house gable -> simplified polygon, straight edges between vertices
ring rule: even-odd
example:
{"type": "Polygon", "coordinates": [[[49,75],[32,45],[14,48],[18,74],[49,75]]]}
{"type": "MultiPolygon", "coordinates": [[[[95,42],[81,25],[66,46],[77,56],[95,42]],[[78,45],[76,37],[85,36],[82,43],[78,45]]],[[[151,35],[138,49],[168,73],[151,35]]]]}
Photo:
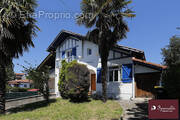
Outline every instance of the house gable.
{"type": "Polygon", "coordinates": [[[47,49],[48,52],[56,51],[57,47],[69,37],[73,37],[80,40],[84,39],[84,35],[83,37],[82,35],[71,32],[70,31],[62,30],[56,37],[54,40],[47,49]]]}
{"type": "Polygon", "coordinates": [[[57,48],[58,48],[60,52],[70,49],[75,48],[73,47],[78,47],[79,45],[78,44],[79,40],[77,38],[70,36],[71,37],[67,37],[57,48]]]}
{"type": "MultiPolygon", "coordinates": [[[[84,38],[86,37],[79,34],[64,30],[62,30],[57,36],[55,39],[48,48],[47,51],[52,52],[52,51],[56,51],[58,53],[64,51],[62,50],[70,49],[74,47],[78,47],[83,50],[83,41],[88,41],[84,38]],[[79,44],[79,45],[73,42],[77,42],[75,41],[80,41],[79,44]],[[57,47],[61,46],[60,47],[60,48],[57,47]]],[[[111,56],[107,59],[111,60],[130,57],[135,57],[139,59],[145,60],[145,58],[144,51],[139,50],[134,48],[127,47],[122,45],[115,45],[113,49],[112,47],[111,51],[113,51],[112,55],[110,52],[109,56],[111,56]]],[[[80,55],[81,57],[85,56],[83,52],[85,51],[82,51],[82,55],[80,55]]],[[[89,42],[84,42],[87,43],[89,42]]],[[[95,44],[94,42],[93,44],[95,44]]],[[[98,53],[98,50],[97,51],[98,53]]]]}

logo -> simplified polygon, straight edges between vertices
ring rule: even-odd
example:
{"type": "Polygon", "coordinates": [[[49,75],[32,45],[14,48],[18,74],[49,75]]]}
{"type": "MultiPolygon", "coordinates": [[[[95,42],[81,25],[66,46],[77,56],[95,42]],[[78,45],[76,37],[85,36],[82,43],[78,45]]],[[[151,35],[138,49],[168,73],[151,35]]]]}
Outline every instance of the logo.
{"type": "Polygon", "coordinates": [[[149,114],[149,119],[178,119],[179,117],[178,113],[179,111],[178,100],[150,100],[149,103],[149,108],[148,106],[149,114]]]}
{"type": "Polygon", "coordinates": [[[152,105],[151,110],[151,111],[156,110],[156,106],[154,105],[152,105]]]}

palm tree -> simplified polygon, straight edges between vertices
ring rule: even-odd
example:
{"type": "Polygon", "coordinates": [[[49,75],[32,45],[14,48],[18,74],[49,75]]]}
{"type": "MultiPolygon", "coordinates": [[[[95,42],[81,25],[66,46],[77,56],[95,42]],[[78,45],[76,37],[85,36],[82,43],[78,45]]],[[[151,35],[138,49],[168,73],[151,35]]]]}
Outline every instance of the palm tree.
{"type": "Polygon", "coordinates": [[[107,61],[109,54],[110,49],[112,49],[117,42],[117,41],[121,40],[126,37],[126,33],[128,32],[128,27],[124,19],[124,17],[135,17],[135,15],[132,10],[128,8],[128,4],[132,2],[128,0],[82,0],[81,5],[81,9],[83,14],[77,18],[77,23],[80,25],[84,25],[88,28],[93,28],[93,30],[89,31],[86,36],[88,40],[92,41],[97,44],[98,44],[100,57],[101,59],[101,63],[102,67],[101,74],[103,97],[103,101],[106,102],[107,98],[106,92],[107,86],[106,78],[107,74],[107,61]]]}
{"type": "Polygon", "coordinates": [[[32,41],[32,37],[37,35],[36,34],[36,30],[39,30],[37,26],[35,24],[36,20],[31,16],[34,12],[35,7],[37,6],[36,1],[37,0],[1,0],[0,3],[0,113],[5,113],[5,100],[6,86],[5,88],[6,80],[6,73],[5,69],[7,65],[12,63],[13,58],[17,58],[21,55],[22,55],[24,51],[29,50],[27,49],[31,46],[33,47],[34,45],[32,41]]]}

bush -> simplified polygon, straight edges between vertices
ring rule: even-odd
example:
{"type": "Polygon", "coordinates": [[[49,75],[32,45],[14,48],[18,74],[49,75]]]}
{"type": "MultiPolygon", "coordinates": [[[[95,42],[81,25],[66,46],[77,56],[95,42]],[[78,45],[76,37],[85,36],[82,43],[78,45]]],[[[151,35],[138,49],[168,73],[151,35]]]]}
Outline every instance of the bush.
{"type": "Polygon", "coordinates": [[[67,87],[67,83],[65,77],[65,71],[67,64],[67,63],[64,59],[61,63],[62,66],[60,70],[59,79],[58,85],[59,91],[61,95],[61,96],[63,99],[67,99],[68,97],[67,91],[68,91],[67,87]]]}
{"type": "Polygon", "coordinates": [[[12,92],[27,92],[28,88],[23,88],[15,87],[11,87],[10,90],[12,92]]]}
{"type": "Polygon", "coordinates": [[[6,92],[11,92],[9,91],[13,88],[7,84],[6,85],[6,92]]]}
{"type": "MultiPolygon", "coordinates": [[[[88,95],[90,84],[90,73],[86,65],[80,64],[75,61],[72,61],[72,62],[65,64],[65,66],[64,73],[61,70],[60,77],[59,87],[63,86],[62,87],[64,88],[60,88],[60,93],[67,96],[65,97],[71,99],[71,101],[78,102],[83,101],[88,99],[88,95]],[[63,93],[62,90],[62,89],[64,89],[63,93]],[[63,75],[63,73],[64,74],[64,78],[63,75]]],[[[64,67],[62,63],[62,68],[64,67]]]]}

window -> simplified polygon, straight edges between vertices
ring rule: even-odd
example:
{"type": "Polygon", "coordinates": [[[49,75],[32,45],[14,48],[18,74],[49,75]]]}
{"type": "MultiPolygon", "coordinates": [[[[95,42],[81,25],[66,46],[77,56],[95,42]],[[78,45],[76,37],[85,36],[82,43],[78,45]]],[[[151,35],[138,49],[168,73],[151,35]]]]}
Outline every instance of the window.
{"type": "Polygon", "coordinates": [[[115,70],[114,73],[114,81],[118,81],[118,77],[119,79],[118,74],[118,70],[115,70]]]}
{"type": "Polygon", "coordinates": [[[109,82],[116,82],[120,81],[120,70],[118,69],[110,69],[109,72],[109,82]]]}
{"type": "Polygon", "coordinates": [[[92,51],[89,47],[87,50],[87,55],[91,55],[92,53],[92,51]]]}
{"type": "Polygon", "coordinates": [[[98,68],[97,71],[97,83],[101,83],[101,68],[98,68]]]}
{"type": "Polygon", "coordinates": [[[76,50],[77,52],[76,47],[75,47],[73,48],[72,49],[72,56],[76,56],[76,50]]]}
{"type": "Polygon", "coordinates": [[[61,58],[64,59],[65,57],[65,51],[62,51],[62,55],[61,58]]]}
{"type": "Polygon", "coordinates": [[[72,56],[72,50],[68,50],[70,51],[67,51],[66,56],[67,54],[67,58],[68,58],[72,56]]]}
{"type": "Polygon", "coordinates": [[[27,88],[27,85],[25,83],[24,87],[27,88]]]}

